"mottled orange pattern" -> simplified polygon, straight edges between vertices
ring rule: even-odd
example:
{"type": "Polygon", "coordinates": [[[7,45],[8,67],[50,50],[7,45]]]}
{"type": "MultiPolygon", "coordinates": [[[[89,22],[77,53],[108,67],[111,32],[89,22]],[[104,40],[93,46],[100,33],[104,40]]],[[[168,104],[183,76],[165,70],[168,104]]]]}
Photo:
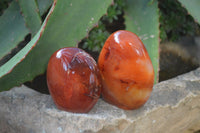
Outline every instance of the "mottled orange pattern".
{"type": "Polygon", "coordinates": [[[99,57],[98,64],[102,78],[102,82],[103,86],[102,95],[105,100],[106,101],[121,108],[130,110],[138,108],[144,104],[149,98],[152,91],[154,80],[154,72],[152,64],[149,56],[145,47],[139,37],[133,33],[125,30],[121,30],[114,33],[107,39],[101,52],[99,57]]]}

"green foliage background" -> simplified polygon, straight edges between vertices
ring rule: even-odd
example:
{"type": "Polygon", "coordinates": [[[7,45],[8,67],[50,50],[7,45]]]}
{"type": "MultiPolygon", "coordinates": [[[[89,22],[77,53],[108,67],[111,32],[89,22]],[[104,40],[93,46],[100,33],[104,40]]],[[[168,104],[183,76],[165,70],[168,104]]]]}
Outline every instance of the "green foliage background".
{"type": "Polygon", "coordinates": [[[116,0],[81,0],[54,0],[32,0],[28,1],[22,0],[1,0],[0,3],[0,71],[0,91],[8,90],[14,86],[19,85],[27,81],[31,81],[37,76],[45,72],[49,58],[53,52],[60,48],[72,46],[75,47],[79,46],[89,52],[98,55],[108,36],[115,31],[123,29],[131,31],[137,34],[144,43],[151,58],[155,72],[155,84],[158,80],[159,60],[159,42],[178,40],[180,36],[185,36],[200,35],[200,16],[198,10],[200,4],[200,0],[193,0],[189,1],[185,0],[116,0]]]}
{"type": "Polygon", "coordinates": [[[199,24],[195,22],[193,17],[190,15],[186,9],[182,7],[181,3],[176,0],[159,0],[160,16],[160,37],[162,42],[166,41],[176,41],[182,36],[189,36],[200,35],[200,28],[199,24]]]}

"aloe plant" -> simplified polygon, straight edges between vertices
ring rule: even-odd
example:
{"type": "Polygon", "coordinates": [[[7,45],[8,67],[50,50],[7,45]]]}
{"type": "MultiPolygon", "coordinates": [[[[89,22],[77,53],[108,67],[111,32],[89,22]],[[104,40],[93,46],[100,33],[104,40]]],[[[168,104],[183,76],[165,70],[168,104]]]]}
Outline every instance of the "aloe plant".
{"type": "Polygon", "coordinates": [[[27,27],[27,29],[28,27],[33,37],[36,34],[40,27],[42,22],[41,21],[41,17],[39,13],[39,9],[35,0],[28,0],[30,1],[24,0],[18,0],[21,10],[22,13],[24,17],[25,23],[27,27]]]}
{"type": "Polygon", "coordinates": [[[23,40],[25,36],[29,33],[29,31],[26,27],[24,22],[23,17],[20,13],[20,8],[17,2],[15,1],[13,1],[10,5],[7,10],[5,10],[3,15],[0,18],[0,59],[6,55],[14,48],[18,45],[19,42],[23,40]]]}
{"type": "Polygon", "coordinates": [[[131,0],[127,0],[127,8],[125,11],[125,21],[126,29],[135,33],[140,37],[146,47],[147,50],[149,54],[154,68],[155,76],[154,80],[156,84],[157,80],[159,65],[158,61],[159,57],[159,20],[158,9],[158,5],[157,1],[142,0],[140,1],[134,0],[136,1],[131,0]]]}
{"type": "MultiPolygon", "coordinates": [[[[28,81],[32,80],[37,76],[45,72],[49,58],[53,52],[63,47],[74,47],[85,38],[86,42],[84,47],[94,48],[100,50],[102,46],[102,43],[111,32],[106,31],[105,21],[111,24],[117,21],[119,14],[123,17],[125,22],[124,22],[126,29],[135,33],[141,38],[145,45],[152,60],[155,72],[155,81],[157,81],[159,66],[158,62],[159,58],[159,9],[157,0],[125,0],[127,1],[119,0],[66,0],[33,0],[27,1],[23,0],[13,1],[9,5],[9,7],[3,11],[3,13],[0,17],[0,60],[10,54],[14,48],[18,47],[19,43],[23,41],[28,34],[31,34],[31,40],[26,45],[26,46],[19,51],[10,59],[2,65],[0,67],[0,91],[4,91],[28,81]],[[97,42],[99,46],[91,46],[97,42]],[[91,33],[88,38],[89,32],[91,33]]],[[[200,18],[198,11],[200,4],[198,0],[193,0],[189,2],[186,0],[179,0],[179,1],[195,19],[199,24],[200,18]]]]}
{"type": "MultiPolygon", "coordinates": [[[[45,72],[48,61],[52,53],[60,48],[65,47],[75,47],[79,41],[87,35],[89,30],[97,23],[101,16],[105,14],[108,6],[112,3],[112,0],[105,0],[101,1],[97,0],[86,0],[82,1],[76,0],[55,0],[53,3],[51,8],[45,20],[37,33],[27,45],[21,50],[12,58],[10,60],[0,67],[0,89],[5,90],[9,89],[14,86],[33,79],[36,76],[40,74],[45,72]]],[[[27,3],[18,4],[24,6],[29,3],[27,3]]],[[[27,14],[23,16],[31,15],[27,10],[27,14]]],[[[33,24],[28,25],[32,28],[34,28],[33,24]]],[[[35,15],[37,19],[38,12],[36,12],[35,15]]],[[[29,23],[30,21],[25,19],[26,23],[29,23]]],[[[25,11],[25,10],[24,7],[21,8],[25,11]]],[[[36,29],[39,26],[35,26],[36,29]]],[[[26,26],[25,21],[24,24],[26,26]]],[[[16,3],[15,1],[12,2],[16,3]]],[[[32,32],[32,30],[29,31],[32,32]]]]}

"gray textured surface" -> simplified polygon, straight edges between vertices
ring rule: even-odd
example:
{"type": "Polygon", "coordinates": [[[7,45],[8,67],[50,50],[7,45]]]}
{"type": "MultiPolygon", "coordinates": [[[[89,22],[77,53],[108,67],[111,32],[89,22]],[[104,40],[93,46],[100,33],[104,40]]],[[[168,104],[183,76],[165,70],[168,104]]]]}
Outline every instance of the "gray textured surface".
{"type": "Polygon", "coordinates": [[[139,109],[131,111],[125,111],[106,103],[100,99],[93,109],[87,114],[76,114],[58,110],[55,106],[50,96],[48,95],[42,94],[28,88],[26,86],[16,87],[9,91],[0,93],[0,133],[92,133],[94,132],[105,133],[157,133],[161,132],[172,133],[193,132],[200,129],[200,67],[199,69],[172,79],[160,83],[155,85],[151,96],[147,103],[139,109]]]}

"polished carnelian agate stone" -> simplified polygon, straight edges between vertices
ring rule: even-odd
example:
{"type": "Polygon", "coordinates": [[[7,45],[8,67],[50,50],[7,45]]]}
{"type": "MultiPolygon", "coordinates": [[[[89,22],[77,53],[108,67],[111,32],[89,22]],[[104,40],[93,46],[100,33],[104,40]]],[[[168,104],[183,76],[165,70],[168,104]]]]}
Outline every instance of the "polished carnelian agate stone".
{"type": "Polygon", "coordinates": [[[105,100],[110,103],[119,107],[120,108],[129,110],[138,108],[144,104],[149,98],[152,91],[154,80],[154,72],[152,64],[149,56],[145,47],[139,37],[133,33],[128,31],[120,30],[110,35],[106,41],[101,52],[99,57],[98,64],[102,77],[103,86],[102,95],[105,100]]]}
{"type": "Polygon", "coordinates": [[[72,112],[85,113],[89,111],[90,111],[97,101],[100,95],[101,91],[101,79],[100,75],[99,70],[95,61],[91,56],[84,51],[78,48],[64,48],[55,52],[51,57],[48,64],[47,73],[47,82],[50,93],[56,105],[59,109],[72,112]]]}

